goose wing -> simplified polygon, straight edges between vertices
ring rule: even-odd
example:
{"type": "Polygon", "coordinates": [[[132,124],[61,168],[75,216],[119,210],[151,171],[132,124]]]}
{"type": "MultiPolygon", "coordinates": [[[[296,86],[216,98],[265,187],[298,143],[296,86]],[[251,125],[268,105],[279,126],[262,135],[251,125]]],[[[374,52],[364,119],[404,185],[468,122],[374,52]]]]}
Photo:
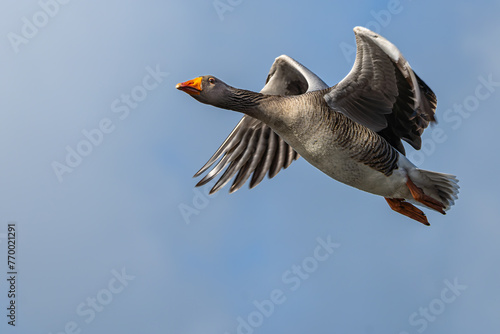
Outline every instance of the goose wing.
{"type": "MultiPolygon", "coordinates": [[[[295,160],[299,158],[299,154],[268,126],[255,118],[245,115],[239,122],[227,138],[208,161],[193,177],[197,177],[212,168],[196,186],[201,186],[211,181],[224,171],[224,172],[209,193],[214,193],[223,187],[237,174],[230,190],[230,194],[242,187],[251,175],[250,189],[261,183],[267,172],[269,178],[273,178],[281,169],[285,169],[295,160]]],[[[316,90],[328,88],[327,84],[305,67],[290,57],[283,55],[275,59],[267,78],[266,83],[261,93],[268,95],[297,95],[316,90]]]]}
{"type": "Polygon", "coordinates": [[[373,130],[383,137],[394,147],[404,154],[404,148],[400,139],[405,140],[416,149],[421,149],[421,134],[430,122],[435,122],[434,115],[437,103],[436,97],[432,91],[418,76],[412,69],[399,50],[391,43],[381,36],[363,27],[354,27],[357,46],[357,54],[353,68],[345,78],[325,94],[324,98],[331,108],[344,114],[353,120],[373,130]]]}
{"type": "Polygon", "coordinates": [[[266,81],[266,84],[261,91],[262,94],[271,95],[299,95],[307,92],[325,89],[330,87],[316,75],[304,66],[289,56],[283,55],[275,59],[275,60],[271,68],[266,81]]]}

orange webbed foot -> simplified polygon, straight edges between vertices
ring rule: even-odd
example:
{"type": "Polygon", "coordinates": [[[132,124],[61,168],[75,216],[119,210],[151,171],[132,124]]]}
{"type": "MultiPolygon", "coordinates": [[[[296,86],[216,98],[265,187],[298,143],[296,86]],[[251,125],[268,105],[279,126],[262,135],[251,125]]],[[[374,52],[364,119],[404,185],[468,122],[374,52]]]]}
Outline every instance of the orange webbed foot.
{"type": "Polygon", "coordinates": [[[408,217],[417,221],[425,225],[430,226],[426,216],[421,210],[417,208],[413,205],[407,202],[403,199],[395,198],[389,198],[385,198],[391,209],[408,217]]]}

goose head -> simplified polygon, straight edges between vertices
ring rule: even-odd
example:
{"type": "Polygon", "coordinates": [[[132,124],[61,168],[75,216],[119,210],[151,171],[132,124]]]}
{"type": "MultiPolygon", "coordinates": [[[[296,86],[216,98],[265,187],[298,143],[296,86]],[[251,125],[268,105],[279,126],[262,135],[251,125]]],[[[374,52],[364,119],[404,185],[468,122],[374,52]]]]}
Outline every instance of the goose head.
{"type": "Polygon", "coordinates": [[[176,89],[183,91],[202,103],[219,107],[223,107],[224,103],[232,94],[233,88],[223,82],[215,77],[210,75],[201,76],[191,80],[177,84],[176,89]]]}

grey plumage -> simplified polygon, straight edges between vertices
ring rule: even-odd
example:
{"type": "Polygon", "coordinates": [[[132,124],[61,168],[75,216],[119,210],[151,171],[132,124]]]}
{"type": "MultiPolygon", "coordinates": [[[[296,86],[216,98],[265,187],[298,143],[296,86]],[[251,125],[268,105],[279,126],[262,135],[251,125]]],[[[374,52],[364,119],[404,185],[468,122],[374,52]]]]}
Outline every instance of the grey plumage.
{"type": "Polygon", "coordinates": [[[298,62],[287,56],[277,57],[266,79],[266,84],[260,93],[233,88],[212,76],[203,76],[177,85],[200,102],[246,114],[212,157],[194,176],[208,172],[196,186],[203,185],[222,174],[213,187],[211,193],[218,191],[234,178],[230,193],[238,190],[249,178],[251,188],[260,183],[266,174],[271,178],[287,167],[301,155],[310,163],[334,179],[362,190],[385,197],[392,209],[424,224],[429,225],[425,214],[407,202],[419,203],[444,214],[457,198],[459,188],[455,176],[418,169],[406,158],[402,139],[418,150],[421,146],[421,134],[430,123],[435,121],[436,97],[432,91],[417,75],[397,48],[383,37],[364,28],[356,27],[357,56],[353,67],[347,76],[336,85],[330,88],[318,77],[298,62]]]}

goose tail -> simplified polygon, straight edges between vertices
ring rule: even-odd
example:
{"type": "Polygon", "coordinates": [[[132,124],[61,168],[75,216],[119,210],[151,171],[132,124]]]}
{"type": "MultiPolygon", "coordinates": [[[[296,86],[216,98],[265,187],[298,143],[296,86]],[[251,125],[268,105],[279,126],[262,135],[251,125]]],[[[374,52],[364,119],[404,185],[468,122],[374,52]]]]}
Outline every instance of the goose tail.
{"type": "Polygon", "coordinates": [[[413,197],[417,202],[443,214],[453,206],[458,197],[459,189],[458,180],[456,176],[450,174],[440,173],[416,168],[408,172],[408,178],[407,185],[413,197]]]}

